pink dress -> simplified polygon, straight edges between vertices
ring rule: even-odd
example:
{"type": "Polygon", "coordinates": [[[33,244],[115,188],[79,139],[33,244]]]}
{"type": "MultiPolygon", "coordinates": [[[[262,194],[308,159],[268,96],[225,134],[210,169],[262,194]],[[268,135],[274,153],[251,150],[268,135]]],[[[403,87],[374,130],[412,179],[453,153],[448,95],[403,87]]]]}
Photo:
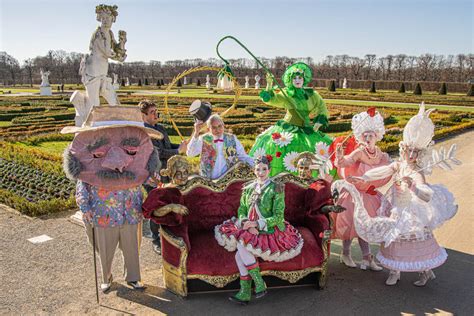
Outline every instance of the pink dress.
{"type": "MultiPolygon", "coordinates": [[[[343,190],[338,200],[338,204],[346,208],[346,211],[339,213],[330,213],[334,223],[333,228],[333,234],[332,238],[344,240],[349,240],[358,237],[354,224],[354,204],[350,195],[347,191],[343,190]]],[[[390,176],[389,178],[369,182],[356,186],[362,197],[365,208],[370,216],[373,217],[377,216],[377,211],[381,204],[382,194],[375,189],[381,187],[390,182],[390,176]]],[[[380,157],[377,159],[373,159],[373,164],[367,164],[361,161],[354,162],[350,159],[346,159],[338,169],[338,173],[342,178],[346,178],[349,176],[363,176],[367,171],[377,167],[388,165],[390,163],[390,159],[387,153],[383,153],[378,149],[380,157]]]]}

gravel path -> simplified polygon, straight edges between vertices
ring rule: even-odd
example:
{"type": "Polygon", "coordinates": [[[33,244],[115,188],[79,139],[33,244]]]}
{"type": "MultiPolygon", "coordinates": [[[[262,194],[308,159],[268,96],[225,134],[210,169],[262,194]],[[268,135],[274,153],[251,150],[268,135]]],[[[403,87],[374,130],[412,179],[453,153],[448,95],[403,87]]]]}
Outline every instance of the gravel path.
{"type": "MultiPolygon", "coordinates": [[[[375,314],[398,315],[403,312],[416,314],[433,313],[453,313],[461,315],[471,314],[474,307],[473,293],[474,275],[473,265],[474,245],[474,215],[470,206],[474,205],[472,184],[474,163],[472,146],[473,130],[445,142],[441,145],[449,145],[452,141],[458,143],[458,157],[465,163],[452,172],[435,171],[427,180],[432,183],[444,182],[457,198],[460,208],[455,218],[436,232],[438,241],[447,248],[449,256],[447,263],[434,271],[438,277],[424,288],[417,288],[411,284],[418,276],[413,273],[402,274],[401,282],[395,287],[384,286],[387,272],[363,272],[357,269],[349,269],[339,264],[340,242],[333,242],[328,286],[323,292],[310,287],[284,289],[271,289],[267,297],[246,307],[236,306],[227,301],[228,293],[194,294],[183,300],[163,289],[160,257],[153,252],[150,240],[145,238],[141,248],[142,277],[148,288],[144,293],[131,291],[126,285],[121,274],[123,261],[118,253],[115,259],[113,271],[116,282],[108,295],[100,294],[101,306],[96,305],[91,248],[88,244],[82,228],[68,219],[75,212],[67,212],[43,218],[28,218],[0,204],[0,314],[138,314],[161,313],[175,315],[237,315],[245,311],[256,315],[283,314],[328,315],[375,314]],[[32,244],[26,239],[44,234],[51,236],[52,240],[39,244],[32,244]]],[[[360,260],[360,252],[354,241],[353,253],[356,261],[360,260]]]]}

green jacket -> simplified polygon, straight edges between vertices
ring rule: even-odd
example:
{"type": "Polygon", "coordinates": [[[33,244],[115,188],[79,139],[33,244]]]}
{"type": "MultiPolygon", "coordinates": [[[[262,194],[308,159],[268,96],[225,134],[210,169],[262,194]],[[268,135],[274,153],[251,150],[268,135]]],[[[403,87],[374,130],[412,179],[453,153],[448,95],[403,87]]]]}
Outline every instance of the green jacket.
{"type": "Polygon", "coordinates": [[[309,118],[310,114],[315,115],[315,120],[316,120],[326,126],[329,115],[327,108],[324,101],[318,93],[311,88],[299,89],[304,91],[305,98],[301,99],[293,98],[293,105],[285,98],[281,91],[276,92],[272,91],[261,91],[260,96],[261,100],[268,105],[280,108],[285,108],[287,111],[284,120],[289,123],[301,127],[313,127],[309,118]]]}
{"type": "MultiPolygon", "coordinates": [[[[283,185],[278,185],[270,180],[264,187],[260,195],[260,200],[258,203],[258,208],[262,217],[259,222],[259,231],[262,233],[273,233],[276,225],[283,232],[285,228],[284,220],[285,198],[283,185]],[[261,223],[265,223],[264,228],[262,227],[261,223]]],[[[238,211],[238,217],[240,221],[247,220],[251,210],[252,194],[255,190],[256,185],[256,181],[255,181],[244,187],[238,211]]]]}

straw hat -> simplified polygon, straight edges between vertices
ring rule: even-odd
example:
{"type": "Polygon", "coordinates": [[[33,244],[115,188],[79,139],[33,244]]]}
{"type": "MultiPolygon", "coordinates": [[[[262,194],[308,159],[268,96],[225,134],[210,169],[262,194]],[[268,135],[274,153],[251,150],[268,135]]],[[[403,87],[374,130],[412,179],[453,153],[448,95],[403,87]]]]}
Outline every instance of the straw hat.
{"type": "Polygon", "coordinates": [[[96,106],[98,107],[93,107],[86,120],[81,127],[71,126],[64,127],[61,131],[62,134],[66,134],[77,133],[86,131],[99,130],[108,128],[129,127],[137,127],[141,129],[151,137],[157,139],[163,139],[163,134],[154,129],[145,127],[143,122],[142,115],[139,108],[134,106],[96,106]]]}

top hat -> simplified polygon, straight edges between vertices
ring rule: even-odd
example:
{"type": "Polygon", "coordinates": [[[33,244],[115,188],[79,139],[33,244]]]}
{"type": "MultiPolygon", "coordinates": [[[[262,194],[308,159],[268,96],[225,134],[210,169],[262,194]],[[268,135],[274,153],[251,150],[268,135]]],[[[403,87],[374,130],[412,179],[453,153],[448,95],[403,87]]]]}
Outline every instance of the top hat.
{"type": "Polygon", "coordinates": [[[66,126],[61,131],[62,134],[78,133],[80,132],[110,128],[125,127],[137,127],[143,130],[152,138],[161,139],[163,138],[163,134],[156,130],[151,128],[145,127],[142,117],[140,109],[134,106],[96,106],[98,107],[93,107],[86,120],[81,127],[73,126],[66,126]]]}
{"type": "Polygon", "coordinates": [[[194,116],[195,120],[199,120],[203,122],[206,122],[209,118],[211,116],[212,112],[211,104],[209,102],[198,100],[194,100],[196,101],[193,101],[189,109],[189,113],[194,116]]]}

